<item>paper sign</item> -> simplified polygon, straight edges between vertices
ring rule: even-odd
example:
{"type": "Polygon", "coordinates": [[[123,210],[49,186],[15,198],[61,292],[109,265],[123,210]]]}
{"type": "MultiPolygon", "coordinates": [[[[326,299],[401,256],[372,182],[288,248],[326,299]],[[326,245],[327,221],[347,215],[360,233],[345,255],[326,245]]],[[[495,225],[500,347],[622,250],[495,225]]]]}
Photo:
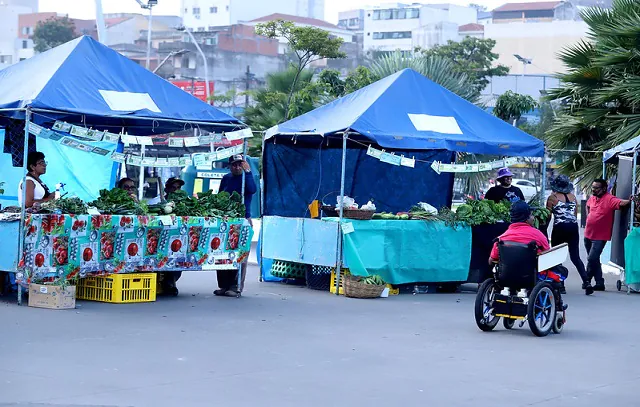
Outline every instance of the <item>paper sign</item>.
{"type": "Polygon", "coordinates": [[[401,157],[401,163],[400,161],[401,166],[412,167],[410,168],[415,168],[415,160],[416,159],[412,158],[401,157]]]}
{"type": "Polygon", "coordinates": [[[29,122],[29,124],[28,128],[30,133],[36,136],[40,135],[40,134],[43,129],[43,127],[31,122],[29,122]]]}
{"type": "Polygon", "coordinates": [[[102,140],[104,133],[104,132],[96,130],[90,129],[87,132],[85,137],[93,141],[102,141],[102,140]]]}
{"type": "Polygon", "coordinates": [[[214,139],[210,136],[200,136],[199,139],[199,144],[201,145],[205,145],[210,144],[213,140],[214,139]]]}
{"type": "Polygon", "coordinates": [[[417,131],[428,131],[445,134],[463,134],[455,118],[450,116],[436,116],[424,114],[407,114],[417,131]]]}
{"type": "Polygon", "coordinates": [[[71,129],[70,134],[79,137],[86,138],[88,130],[89,129],[87,129],[83,127],[73,125],[71,129]]]}
{"type": "Polygon", "coordinates": [[[142,158],[139,156],[133,155],[129,155],[127,158],[127,164],[138,166],[142,165],[141,164],[142,158]]]}
{"type": "Polygon", "coordinates": [[[193,156],[193,163],[195,166],[199,166],[204,165],[206,160],[204,155],[202,154],[198,154],[193,156]]]}
{"type": "Polygon", "coordinates": [[[225,137],[230,141],[238,140],[247,138],[251,138],[253,136],[252,131],[249,127],[244,129],[225,133],[225,137]]]}
{"type": "Polygon", "coordinates": [[[60,121],[56,121],[53,126],[52,128],[55,130],[64,132],[68,132],[72,129],[72,125],[65,122],[60,121]]]}
{"type": "Polygon", "coordinates": [[[138,144],[138,141],[136,136],[131,136],[127,134],[123,135],[121,135],[121,139],[123,143],[128,144],[138,144]]]}
{"type": "Polygon", "coordinates": [[[176,158],[169,158],[168,160],[170,168],[171,167],[176,167],[180,166],[180,158],[174,157],[176,158]]]}
{"type": "Polygon", "coordinates": [[[157,158],[156,161],[155,166],[158,167],[168,167],[169,163],[167,158],[157,158]]]}
{"type": "Polygon", "coordinates": [[[103,141],[115,143],[119,142],[120,138],[121,137],[117,134],[106,132],[105,132],[103,136],[103,141]]]}
{"type": "Polygon", "coordinates": [[[385,152],[386,153],[382,153],[380,157],[380,161],[383,162],[394,165],[400,166],[401,161],[401,157],[400,156],[396,156],[385,152]]]}
{"type": "Polygon", "coordinates": [[[144,136],[137,136],[137,140],[140,145],[150,146],[153,145],[153,141],[152,137],[144,136]]]}
{"type": "Polygon", "coordinates": [[[481,172],[490,171],[493,169],[491,163],[481,163],[479,164],[478,165],[478,171],[481,172]]]}
{"type": "Polygon", "coordinates": [[[154,166],[156,163],[156,158],[154,157],[143,157],[141,161],[141,165],[146,166],[154,166]]]}
{"type": "Polygon", "coordinates": [[[158,217],[161,223],[165,226],[172,226],[173,224],[173,220],[172,216],[168,215],[163,215],[158,217]]]}
{"type": "Polygon", "coordinates": [[[367,155],[371,156],[375,158],[380,159],[382,152],[382,151],[376,149],[370,146],[369,146],[367,150],[367,155]]]}
{"type": "Polygon", "coordinates": [[[188,166],[193,164],[193,159],[190,157],[180,157],[179,160],[179,165],[182,166],[188,166]]]}
{"type": "Polygon", "coordinates": [[[438,174],[442,173],[441,172],[440,169],[440,162],[436,161],[435,161],[431,164],[431,168],[438,174]]]}
{"type": "Polygon", "coordinates": [[[192,147],[199,146],[200,144],[198,138],[194,137],[185,137],[184,139],[184,143],[185,147],[192,147]]]}
{"type": "Polygon", "coordinates": [[[343,234],[347,234],[355,232],[353,224],[351,222],[341,223],[341,227],[343,234]]]}
{"type": "Polygon", "coordinates": [[[183,139],[181,138],[169,138],[168,142],[168,146],[171,147],[182,147],[184,146],[183,139]]]}
{"type": "Polygon", "coordinates": [[[111,155],[111,159],[116,162],[123,163],[125,162],[125,154],[117,152],[113,152],[111,155]]]}
{"type": "Polygon", "coordinates": [[[89,207],[91,206],[87,207],[87,213],[90,215],[100,215],[100,212],[94,207],[89,207]]]}
{"type": "Polygon", "coordinates": [[[109,155],[110,150],[105,149],[98,147],[93,147],[92,151],[90,152],[97,154],[104,156],[106,156],[108,153],[109,155]]]}

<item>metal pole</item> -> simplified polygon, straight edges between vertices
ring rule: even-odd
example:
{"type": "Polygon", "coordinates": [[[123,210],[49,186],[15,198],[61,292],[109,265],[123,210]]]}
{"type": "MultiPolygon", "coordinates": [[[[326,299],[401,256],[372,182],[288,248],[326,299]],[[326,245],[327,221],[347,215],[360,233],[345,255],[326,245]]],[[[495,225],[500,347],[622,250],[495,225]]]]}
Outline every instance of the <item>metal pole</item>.
{"type": "Polygon", "coordinates": [[[604,159],[604,153],[603,151],[603,156],[602,173],[602,179],[606,180],[606,163],[604,159]]]}
{"type": "MultiPolygon", "coordinates": [[[[264,220],[264,203],[265,197],[264,184],[264,171],[261,171],[260,176],[260,213],[261,225],[259,235],[260,247],[259,260],[260,270],[260,274],[259,281],[262,282],[263,280],[262,276],[263,262],[264,261],[263,252],[264,240],[263,242],[264,220]]],[[[265,132],[262,132],[261,135],[262,139],[261,154],[262,160],[264,160],[265,142],[265,132]]]]}
{"type": "MultiPolygon", "coordinates": [[[[632,196],[635,196],[636,192],[636,172],[637,158],[638,150],[634,150],[633,159],[633,163],[632,170],[633,168],[632,179],[632,196]]],[[[635,200],[632,199],[630,209],[631,209],[629,230],[632,230],[634,226],[635,214],[635,200]]]]}
{"type": "MultiPolygon", "coordinates": [[[[238,293],[241,293],[242,275],[243,263],[238,264],[237,283],[238,293]]],[[[247,173],[243,170],[242,179],[241,196],[244,203],[246,178],[247,173]]],[[[243,158],[246,160],[247,143],[246,139],[243,139],[243,158]]],[[[250,212],[250,208],[244,208],[249,210],[250,212]]],[[[244,261],[248,262],[248,258],[244,261]]],[[[248,243],[251,245],[251,242],[248,243]]]]}
{"type": "Polygon", "coordinates": [[[547,206],[546,205],[545,199],[546,183],[547,161],[547,156],[546,147],[542,158],[542,169],[541,184],[540,201],[540,205],[543,207],[547,206]]]}
{"type": "Polygon", "coordinates": [[[185,28],[185,30],[194,44],[196,48],[202,57],[204,62],[205,80],[205,85],[206,103],[211,104],[210,97],[209,79],[208,70],[208,63],[206,57],[189,28],[185,28]]]}
{"type": "Polygon", "coordinates": [[[150,68],[151,43],[152,19],[152,4],[149,2],[147,6],[149,10],[148,32],[147,35],[147,46],[146,65],[146,69],[149,70],[150,68]]]}
{"type": "Polygon", "coordinates": [[[342,157],[341,170],[340,201],[339,199],[340,206],[339,213],[338,236],[338,244],[336,266],[336,279],[335,283],[336,287],[336,295],[339,295],[342,261],[343,246],[342,231],[341,232],[343,217],[344,194],[345,188],[346,166],[346,151],[348,134],[348,130],[343,133],[342,157]]]}
{"type": "MultiPolygon", "coordinates": [[[[143,198],[144,178],[144,173],[145,167],[141,163],[139,177],[138,198],[141,202],[143,198]]],[[[141,145],[141,156],[143,160],[145,156],[145,145],[141,145]]]]}
{"type": "MultiPolygon", "coordinates": [[[[29,126],[31,114],[30,108],[27,108],[25,114],[24,142],[23,147],[23,163],[24,171],[22,183],[22,189],[21,193],[22,197],[21,204],[21,212],[18,239],[19,237],[18,262],[18,268],[24,253],[24,230],[26,210],[26,180],[28,169],[27,161],[28,157],[29,139],[29,126]]],[[[22,304],[22,285],[18,282],[17,299],[18,306],[22,304]]],[[[26,258],[25,261],[25,271],[26,269],[26,258]]],[[[19,272],[16,268],[15,273],[19,272]]],[[[24,270],[23,272],[23,278],[24,276],[24,270]]]]}
{"type": "Polygon", "coordinates": [[[105,26],[103,11],[102,6],[102,0],[95,0],[96,8],[96,23],[98,35],[99,42],[100,42],[106,45],[108,40],[107,39],[107,34],[105,26]]]}

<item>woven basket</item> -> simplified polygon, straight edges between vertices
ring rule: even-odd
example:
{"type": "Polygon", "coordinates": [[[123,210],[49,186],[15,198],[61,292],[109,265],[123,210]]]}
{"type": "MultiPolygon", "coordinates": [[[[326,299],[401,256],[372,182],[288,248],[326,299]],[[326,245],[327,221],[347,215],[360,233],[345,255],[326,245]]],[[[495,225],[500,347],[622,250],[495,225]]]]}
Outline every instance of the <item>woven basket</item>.
{"type": "Polygon", "coordinates": [[[375,211],[364,210],[356,209],[343,209],[343,216],[346,218],[357,220],[368,220],[372,219],[373,215],[374,215],[375,211]]]}
{"type": "Polygon", "coordinates": [[[386,285],[375,285],[365,284],[359,281],[362,278],[349,275],[344,277],[343,282],[344,288],[344,292],[346,297],[355,298],[378,298],[382,293],[386,285]]]}

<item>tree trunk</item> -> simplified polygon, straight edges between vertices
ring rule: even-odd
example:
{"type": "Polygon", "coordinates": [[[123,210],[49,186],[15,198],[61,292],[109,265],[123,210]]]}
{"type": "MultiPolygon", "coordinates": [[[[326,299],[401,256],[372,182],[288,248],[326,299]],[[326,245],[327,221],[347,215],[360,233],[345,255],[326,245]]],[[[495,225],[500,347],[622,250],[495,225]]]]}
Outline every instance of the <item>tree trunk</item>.
{"type": "Polygon", "coordinates": [[[289,108],[294,91],[297,85],[297,82],[300,74],[304,67],[300,64],[299,64],[297,72],[293,82],[291,86],[290,90],[285,107],[285,121],[290,119],[289,118],[289,108]]]}

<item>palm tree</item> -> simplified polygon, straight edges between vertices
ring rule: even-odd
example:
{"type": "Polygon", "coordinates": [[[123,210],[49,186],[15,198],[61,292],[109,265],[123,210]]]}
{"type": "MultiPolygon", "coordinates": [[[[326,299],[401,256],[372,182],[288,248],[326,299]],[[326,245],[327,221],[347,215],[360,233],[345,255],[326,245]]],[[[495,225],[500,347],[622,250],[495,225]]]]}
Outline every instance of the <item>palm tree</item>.
{"type": "Polygon", "coordinates": [[[636,0],[614,0],[611,9],[591,8],[582,12],[582,18],[589,25],[588,41],[581,41],[563,50],[559,56],[568,69],[566,73],[558,75],[563,86],[550,92],[549,99],[559,101],[562,105],[561,112],[547,134],[548,146],[553,149],[575,149],[581,144],[582,150],[599,152],[574,154],[560,166],[562,172],[582,179],[581,186],[587,186],[592,179],[600,177],[602,170],[601,152],[620,144],[640,134],[640,65],[638,59],[640,52],[640,3],[636,0]]]}
{"type": "Polygon", "coordinates": [[[383,56],[373,61],[369,69],[376,78],[380,79],[393,74],[405,68],[409,68],[414,70],[438,84],[473,103],[478,103],[478,96],[471,81],[466,74],[457,72],[452,61],[441,57],[420,55],[408,56],[403,55],[400,51],[383,56]]]}

